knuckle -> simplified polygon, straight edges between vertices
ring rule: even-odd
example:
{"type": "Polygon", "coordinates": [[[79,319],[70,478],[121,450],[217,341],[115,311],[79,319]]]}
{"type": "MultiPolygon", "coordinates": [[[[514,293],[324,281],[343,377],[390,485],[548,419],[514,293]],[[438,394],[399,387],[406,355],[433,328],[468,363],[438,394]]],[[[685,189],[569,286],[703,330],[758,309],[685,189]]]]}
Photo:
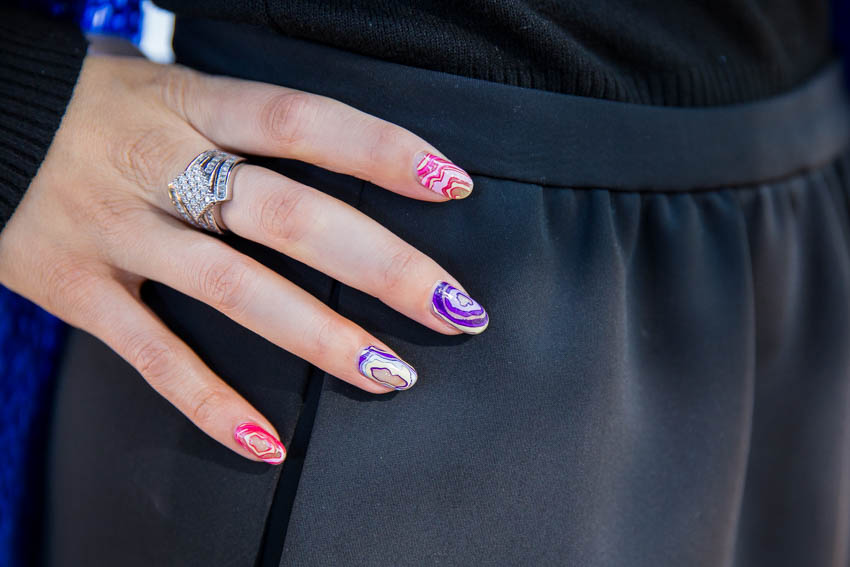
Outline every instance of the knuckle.
{"type": "Polygon", "coordinates": [[[197,84],[202,76],[197,72],[179,65],[164,65],[156,74],[151,83],[158,91],[160,97],[167,107],[188,122],[196,103],[197,84]]]}
{"type": "Polygon", "coordinates": [[[390,254],[387,262],[382,270],[382,283],[385,291],[392,294],[399,291],[406,281],[410,281],[410,274],[420,259],[421,253],[408,246],[402,246],[390,254]]]}
{"type": "Polygon", "coordinates": [[[127,357],[129,361],[137,370],[155,389],[160,389],[176,371],[177,367],[176,353],[169,343],[164,338],[149,335],[131,338],[127,347],[127,357]]]}
{"type": "Polygon", "coordinates": [[[130,237],[135,238],[134,230],[130,227],[140,227],[143,215],[147,210],[141,200],[130,198],[104,191],[98,194],[92,203],[79,212],[79,216],[85,218],[86,223],[96,231],[102,243],[107,244],[117,243],[122,244],[130,237]]]}
{"type": "Polygon", "coordinates": [[[227,395],[223,392],[212,387],[203,387],[191,396],[187,410],[189,418],[196,424],[210,424],[220,413],[220,411],[227,401],[227,395]]]}
{"type": "Polygon", "coordinates": [[[308,194],[306,190],[296,189],[287,191],[275,191],[261,203],[258,212],[258,223],[261,231],[275,241],[293,244],[301,240],[308,230],[312,223],[310,221],[311,216],[310,209],[307,205],[307,198],[308,194]]]}
{"type": "Polygon", "coordinates": [[[251,269],[244,260],[216,260],[203,266],[197,272],[199,280],[198,289],[208,303],[224,313],[237,318],[247,306],[249,296],[249,285],[251,269]]]}
{"type": "Polygon", "coordinates": [[[51,312],[65,314],[69,319],[78,320],[84,319],[90,314],[93,299],[97,296],[93,292],[100,282],[96,274],[87,263],[72,256],[48,259],[49,264],[45,273],[45,291],[44,306],[51,312]]]}
{"type": "Polygon", "coordinates": [[[323,361],[333,355],[341,341],[341,337],[345,334],[346,330],[344,322],[340,319],[334,316],[326,316],[318,325],[315,336],[315,350],[317,359],[323,361]]]}
{"type": "Polygon", "coordinates": [[[397,148],[402,146],[401,131],[398,126],[379,119],[372,127],[369,137],[371,141],[369,145],[369,163],[372,164],[384,162],[390,157],[390,152],[397,148]]]}
{"type": "Polygon", "coordinates": [[[314,121],[317,110],[313,95],[300,91],[278,93],[264,103],[260,110],[259,117],[259,127],[264,136],[274,144],[282,148],[294,146],[304,139],[310,126],[314,121]]]}
{"type": "Polygon", "coordinates": [[[137,186],[148,189],[159,188],[165,181],[167,177],[166,169],[173,160],[173,156],[180,155],[179,149],[179,143],[162,128],[142,128],[111,140],[108,151],[110,162],[121,177],[136,184],[137,186]]]}

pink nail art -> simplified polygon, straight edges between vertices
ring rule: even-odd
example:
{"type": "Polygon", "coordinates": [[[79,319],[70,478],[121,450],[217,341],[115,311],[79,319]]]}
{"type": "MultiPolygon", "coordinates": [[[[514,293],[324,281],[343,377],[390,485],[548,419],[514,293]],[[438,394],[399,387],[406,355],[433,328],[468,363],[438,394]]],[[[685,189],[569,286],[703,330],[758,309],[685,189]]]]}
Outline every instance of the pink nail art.
{"type": "Polygon", "coordinates": [[[238,424],[234,432],[234,437],[237,442],[245,448],[264,461],[271,464],[279,464],[283,462],[286,456],[286,448],[274,436],[256,424],[249,422],[238,424]]]}
{"type": "Polygon", "coordinates": [[[446,159],[430,153],[425,153],[416,166],[416,172],[422,185],[435,192],[451,199],[458,199],[466,197],[472,192],[473,182],[471,178],[465,171],[446,159]]]}

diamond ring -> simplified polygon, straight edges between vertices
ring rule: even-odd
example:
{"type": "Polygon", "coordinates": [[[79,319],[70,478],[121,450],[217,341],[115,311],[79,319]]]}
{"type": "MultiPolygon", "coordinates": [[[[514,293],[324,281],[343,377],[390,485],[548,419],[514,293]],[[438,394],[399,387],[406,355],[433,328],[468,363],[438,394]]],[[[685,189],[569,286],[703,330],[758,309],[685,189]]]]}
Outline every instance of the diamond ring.
{"type": "Polygon", "coordinates": [[[245,161],[245,158],[219,150],[213,149],[203,152],[193,159],[182,173],[168,185],[170,198],[175,208],[186,221],[194,226],[219,234],[223,233],[224,224],[221,219],[219,204],[232,198],[232,189],[231,174],[237,165],[245,161]]]}

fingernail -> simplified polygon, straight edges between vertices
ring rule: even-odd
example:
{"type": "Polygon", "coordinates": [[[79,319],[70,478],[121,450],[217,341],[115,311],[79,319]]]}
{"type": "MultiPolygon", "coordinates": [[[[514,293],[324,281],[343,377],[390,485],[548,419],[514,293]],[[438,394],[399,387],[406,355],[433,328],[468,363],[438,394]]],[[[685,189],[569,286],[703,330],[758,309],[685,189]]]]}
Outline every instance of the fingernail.
{"type": "Polygon", "coordinates": [[[246,449],[264,461],[271,464],[279,464],[283,462],[286,457],[286,449],[281,442],[270,433],[256,424],[251,422],[246,422],[238,425],[234,431],[234,437],[237,442],[246,449]]]}
{"type": "Polygon", "coordinates": [[[466,294],[445,281],[441,281],[437,284],[432,297],[432,309],[434,314],[458,329],[469,334],[478,334],[483,332],[489,324],[489,316],[481,305],[466,294]]]}
{"type": "Polygon", "coordinates": [[[396,356],[372,346],[361,349],[358,365],[360,373],[366,377],[382,385],[398,390],[405,390],[411,388],[417,380],[417,374],[414,368],[396,356]]]}
{"type": "Polygon", "coordinates": [[[415,169],[420,182],[423,186],[439,194],[452,199],[461,199],[467,197],[473,189],[473,182],[469,174],[450,161],[433,154],[421,151],[417,156],[415,169]]]}

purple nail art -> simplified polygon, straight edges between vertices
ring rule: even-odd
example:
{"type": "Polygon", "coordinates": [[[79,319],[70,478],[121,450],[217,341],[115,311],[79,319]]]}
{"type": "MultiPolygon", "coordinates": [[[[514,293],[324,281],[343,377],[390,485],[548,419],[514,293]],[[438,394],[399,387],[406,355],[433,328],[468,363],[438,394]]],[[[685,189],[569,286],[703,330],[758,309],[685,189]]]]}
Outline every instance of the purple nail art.
{"type": "Polygon", "coordinates": [[[417,374],[413,367],[394,355],[372,346],[361,349],[358,365],[361,374],[383,385],[399,390],[406,390],[413,386],[417,379],[417,374]]]}
{"type": "Polygon", "coordinates": [[[487,328],[489,321],[489,316],[481,305],[463,292],[446,282],[442,281],[437,284],[432,297],[432,309],[435,314],[458,329],[469,334],[479,334],[487,328]]]}

